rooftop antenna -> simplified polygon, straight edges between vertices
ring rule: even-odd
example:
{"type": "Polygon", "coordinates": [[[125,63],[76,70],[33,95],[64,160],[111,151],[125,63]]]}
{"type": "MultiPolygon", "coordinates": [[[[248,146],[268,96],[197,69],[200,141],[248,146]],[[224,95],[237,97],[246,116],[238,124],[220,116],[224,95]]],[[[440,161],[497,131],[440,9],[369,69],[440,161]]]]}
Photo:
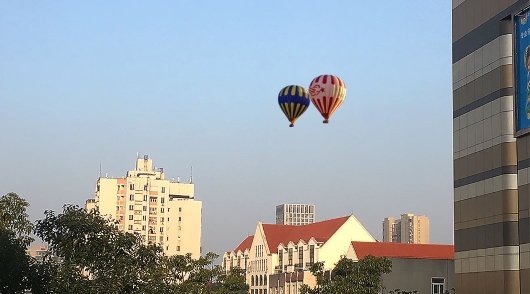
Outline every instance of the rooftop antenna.
{"type": "Polygon", "coordinates": [[[137,159],[139,159],[139,152],[137,152],[137,159]]]}
{"type": "Polygon", "coordinates": [[[190,184],[193,183],[193,179],[192,181],[193,175],[193,168],[191,165],[190,183],[190,184]]]}
{"type": "Polygon", "coordinates": [[[180,178],[181,177],[177,176],[177,183],[180,183],[180,178]]]}
{"type": "Polygon", "coordinates": [[[100,161],[99,167],[99,171],[98,178],[101,178],[102,168],[101,162],[100,161]]]}

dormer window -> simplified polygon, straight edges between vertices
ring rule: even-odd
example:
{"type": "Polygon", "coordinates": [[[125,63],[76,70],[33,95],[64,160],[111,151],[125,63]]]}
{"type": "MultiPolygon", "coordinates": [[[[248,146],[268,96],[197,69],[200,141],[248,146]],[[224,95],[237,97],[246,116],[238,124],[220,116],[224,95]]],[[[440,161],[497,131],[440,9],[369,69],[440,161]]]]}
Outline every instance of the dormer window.
{"type": "Polygon", "coordinates": [[[298,262],[301,267],[303,264],[303,246],[299,246],[298,249],[298,256],[299,262],[298,262]]]}
{"type": "Polygon", "coordinates": [[[310,245],[309,248],[309,257],[310,261],[309,259],[310,264],[313,264],[314,263],[315,251],[315,245],[310,245]]]}

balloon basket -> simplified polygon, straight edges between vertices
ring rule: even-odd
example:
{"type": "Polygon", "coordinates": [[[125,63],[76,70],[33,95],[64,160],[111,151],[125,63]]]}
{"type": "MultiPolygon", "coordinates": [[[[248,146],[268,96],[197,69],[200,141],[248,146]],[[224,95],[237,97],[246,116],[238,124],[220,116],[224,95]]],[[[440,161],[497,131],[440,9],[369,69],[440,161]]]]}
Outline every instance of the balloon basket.
{"type": "Polygon", "coordinates": [[[329,122],[328,118],[327,120],[326,118],[323,122],[324,124],[328,124],[329,122]]]}
{"type": "Polygon", "coordinates": [[[291,123],[289,126],[290,127],[294,127],[294,124],[291,123]]]}

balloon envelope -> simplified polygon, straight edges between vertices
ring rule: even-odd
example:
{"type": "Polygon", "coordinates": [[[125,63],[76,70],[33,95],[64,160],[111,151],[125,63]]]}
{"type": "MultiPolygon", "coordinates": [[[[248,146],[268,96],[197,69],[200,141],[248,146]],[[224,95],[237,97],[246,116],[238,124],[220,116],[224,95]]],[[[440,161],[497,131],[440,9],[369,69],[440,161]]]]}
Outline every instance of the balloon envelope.
{"type": "Polygon", "coordinates": [[[310,103],[309,96],[307,90],[300,86],[291,85],[283,88],[280,92],[278,96],[278,103],[280,107],[289,121],[291,122],[290,127],[294,127],[294,122],[306,111],[310,103]]]}
{"type": "Polygon", "coordinates": [[[324,118],[324,123],[328,123],[330,117],[341,104],[344,100],[346,95],[346,84],[339,78],[332,75],[322,75],[314,78],[309,87],[309,93],[311,101],[324,118]]]}

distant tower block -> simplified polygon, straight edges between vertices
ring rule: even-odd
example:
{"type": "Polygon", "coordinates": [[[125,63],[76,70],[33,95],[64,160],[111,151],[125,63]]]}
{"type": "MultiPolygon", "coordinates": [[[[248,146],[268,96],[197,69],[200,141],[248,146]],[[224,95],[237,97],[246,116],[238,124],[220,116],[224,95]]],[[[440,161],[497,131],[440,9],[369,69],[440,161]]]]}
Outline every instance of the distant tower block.
{"type": "Polygon", "coordinates": [[[383,242],[405,243],[424,244],[429,244],[429,219],[425,216],[422,215],[416,216],[412,214],[402,214],[400,219],[394,220],[396,219],[390,217],[383,220],[383,242]]]}
{"type": "Polygon", "coordinates": [[[303,225],[310,224],[315,222],[315,206],[312,204],[282,204],[277,206],[276,207],[276,224],[289,225],[303,225]]]}

